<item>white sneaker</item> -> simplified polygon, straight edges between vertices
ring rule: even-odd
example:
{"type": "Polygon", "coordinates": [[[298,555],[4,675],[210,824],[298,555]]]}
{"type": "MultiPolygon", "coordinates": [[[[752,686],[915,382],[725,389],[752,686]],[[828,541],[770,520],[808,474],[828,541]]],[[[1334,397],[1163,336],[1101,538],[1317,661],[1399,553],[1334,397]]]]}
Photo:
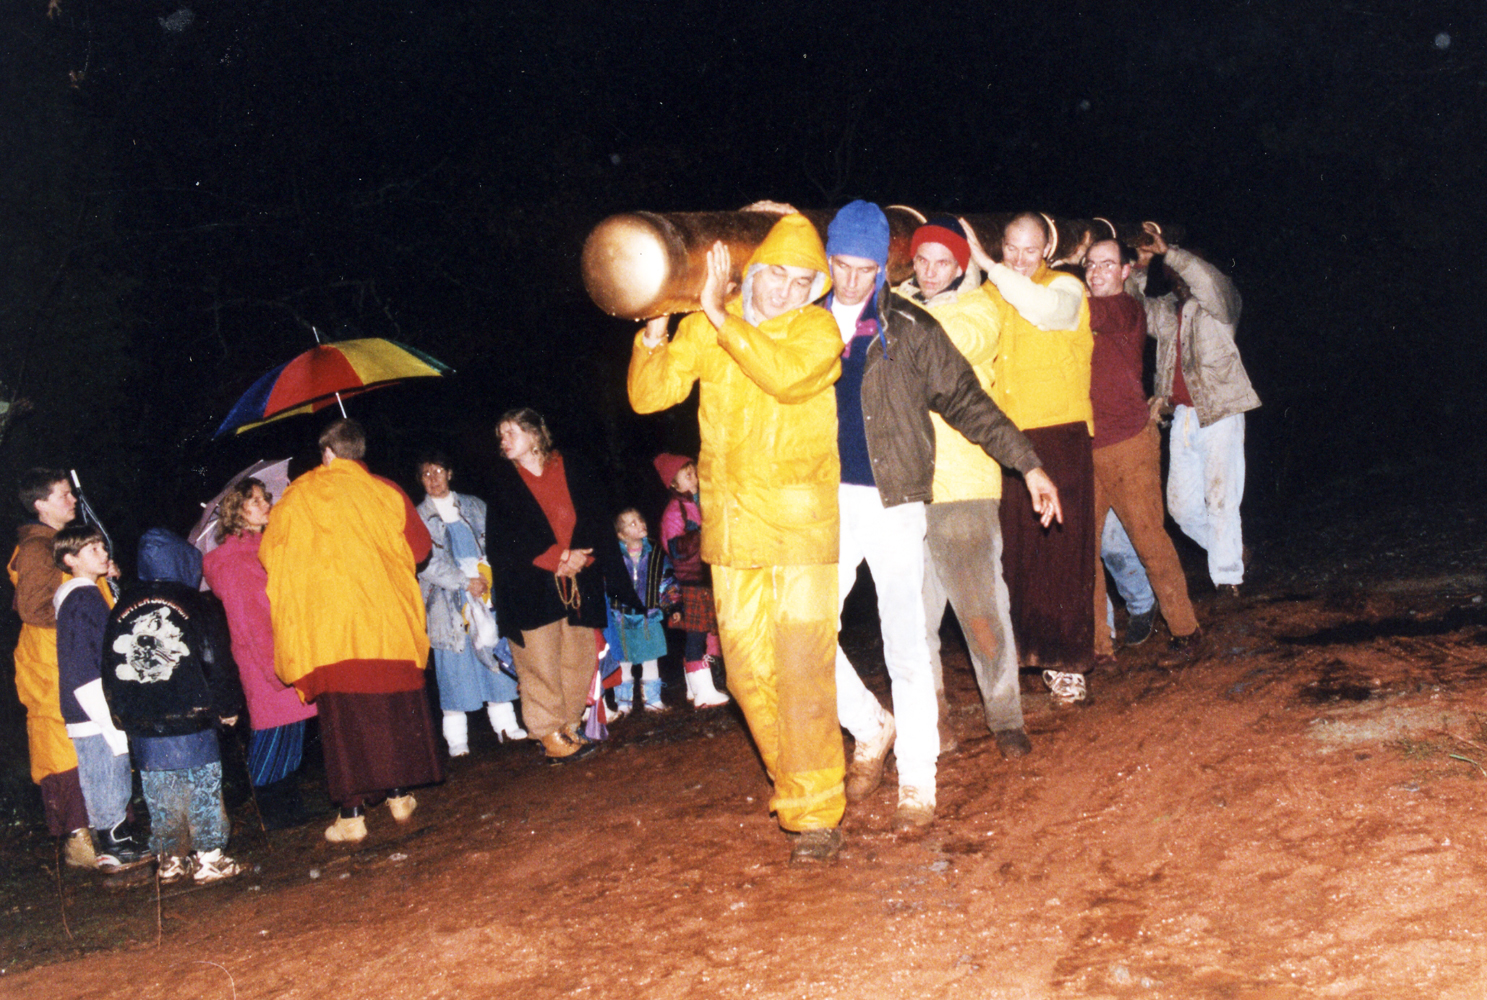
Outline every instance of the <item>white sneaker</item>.
{"type": "Polygon", "coordinates": [[[221,848],[206,852],[199,852],[196,856],[196,865],[193,877],[195,882],[199,884],[209,883],[236,876],[248,870],[247,866],[224,855],[221,848]]]}
{"type": "Polygon", "coordinates": [[[1086,700],[1087,692],[1085,676],[1083,674],[1045,670],[1042,676],[1051,693],[1053,703],[1057,706],[1069,706],[1086,700]]]}
{"type": "Polygon", "coordinates": [[[934,790],[900,785],[897,810],[892,821],[893,829],[903,832],[919,829],[929,826],[935,819],[936,796],[934,790]]]}
{"type": "Polygon", "coordinates": [[[159,860],[157,867],[157,876],[161,884],[170,884],[180,881],[192,873],[192,866],[186,858],[179,856],[169,856],[159,860]]]}

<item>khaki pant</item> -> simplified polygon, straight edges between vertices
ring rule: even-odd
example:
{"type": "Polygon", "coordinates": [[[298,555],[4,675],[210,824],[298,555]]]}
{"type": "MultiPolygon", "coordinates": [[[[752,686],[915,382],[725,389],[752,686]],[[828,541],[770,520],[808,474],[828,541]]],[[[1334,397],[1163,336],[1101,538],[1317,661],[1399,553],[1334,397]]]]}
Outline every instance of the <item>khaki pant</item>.
{"type": "Polygon", "coordinates": [[[523,646],[510,645],[519,684],[523,720],[531,736],[540,739],[581,720],[593,674],[597,667],[597,650],[594,628],[570,626],[564,619],[536,629],[522,631],[523,646]]]}
{"type": "Polygon", "coordinates": [[[837,713],[834,673],[837,623],[837,566],[833,564],[739,569],[713,566],[713,586],[729,691],[740,705],[775,789],[770,806],[783,830],[796,831],[836,827],[845,811],[845,757],[837,713]]]}
{"type": "MultiPolygon", "coordinates": [[[[1095,479],[1095,539],[1102,537],[1106,512],[1114,508],[1145,568],[1170,631],[1175,637],[1189,635],[1199,627],[1188,595],[1186,579],[1174,547],[1165,529],[1160,470],[1160,437],[1155,424],[1149,424],[1139,435],[1093,451],[1095,479]]],[[[1113,655],[1113,647],[1106,621],[1106,584],[1103,564],[1097,561],[1095,572],[1094,617],[1096,655],[1113,655]]]]}
{"type": "Polygon", "coordinates": [[[938,696],[944,693],[939,631],[948,601],[958,619],[981,694],[987,726],[993,733],[1023,728],[1017,654],[1013,644],[1009,599],[1002,569],[1002,548],[998,499],[935,502],[927,506],[926,566],[924,584],[927,635],[938,696]]]}

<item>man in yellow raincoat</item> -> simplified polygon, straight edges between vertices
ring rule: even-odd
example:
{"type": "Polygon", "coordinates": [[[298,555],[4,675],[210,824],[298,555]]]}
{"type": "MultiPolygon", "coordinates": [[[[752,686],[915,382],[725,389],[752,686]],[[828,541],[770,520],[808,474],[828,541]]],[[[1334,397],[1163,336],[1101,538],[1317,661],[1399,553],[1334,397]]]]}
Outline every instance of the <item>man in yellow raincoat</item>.
{"type": "Polygon", "coordinates": [[[440,781],[443,775],[424,683],[429,644],[415,565],[430,556],[431,537],[408,497],[391,481],[372,475],[361,462],[365,449],[365,433],[354,420],[334,421],[319,437],[323,464],[296,479],[273,508],[259,551],[266,571],[278,677],[318,706],[330,798],[341,807],[339,817],[324,835],[332,842],[358,842],[367,835],[363,808],[385,798],[396,821],[407,821],[417,804],[408,788],[440,781]]]}
{"type": "Polygon", "coordinates": [[[730,253],[720,242],[710,251],[701,312],[685,318],[668,344],[666,316],[652,320],[636,337],[628,377],[629,398],[637,413],[656,412],[684,401],[699,382],[701,450],[698,466],[702,512],[702,558],[713,567],[714,596],[730,691],[739,702],[775,787],[770,806],[783,829],[795,835],[791,861],[829,861],[841,846],[838,825],[845,809],[843,744],[836,716],[834,661],[836,642],[839,472],[835,400],[830,388],[840,374],[841,344],[834,319],[815,303],[831,287],[821,239],[808,219],[793,213],[777,222],[744,269],[741,294],[725,302],[731,271],[730,253]]]}

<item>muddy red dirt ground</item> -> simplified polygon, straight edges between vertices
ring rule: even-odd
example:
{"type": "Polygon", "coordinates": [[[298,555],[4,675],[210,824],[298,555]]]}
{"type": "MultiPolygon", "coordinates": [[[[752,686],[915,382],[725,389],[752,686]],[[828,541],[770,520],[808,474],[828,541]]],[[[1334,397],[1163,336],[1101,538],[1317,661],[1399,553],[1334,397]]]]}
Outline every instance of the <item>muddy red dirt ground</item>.
{"type": "MultiPolygon", "coordinates": [[[[1176,673],[1155,666],[1166,635],[1120,655],[1119,667],[1091,676],[1087,707],[1054,711],[1034,674],[1023,678],[1032,756],[1003,762],[981,722],[973,680],[956,640],[947,671],[960,747],[941,758],[939,820],[923,837],[893,835],[894,774],[869,801],[848,809],[842,858],[828,867],[789,867],[785,839],[763,811],[769,788],[745,731],[730,709],[621,720],[604,751],[577,766],[544,767],[529,745],[478,744],[441,787],[419,791],[419,811],[405,828],[379,810],[358,850],[325,844],[320,824],[264,837],[240,809],[231,853],[258,866],[250,875],[208,888],[165,888],[68,871],[56,879],[54,843],[34,831],[1,844],[7,875],[0,901],[0,996],[88,998],[837,997],[841,998],[1240,997],[1480,998],[1487,993],[1487,854],[1482,801],[1487,778],[1487,612],[1480,573],[1483,532],[1465,503],[1431,516],[1429,528],[1404,501],[1339,528],[1322,508],[1258,551],[1257,570],[1242,600],[1219,605],[1195,561],[1189,574],[1211,642],[1207,660],[1176,673]]],[[[887,682],[870,627],[845,636],[870,683],[882,696],[887,682]]]]}

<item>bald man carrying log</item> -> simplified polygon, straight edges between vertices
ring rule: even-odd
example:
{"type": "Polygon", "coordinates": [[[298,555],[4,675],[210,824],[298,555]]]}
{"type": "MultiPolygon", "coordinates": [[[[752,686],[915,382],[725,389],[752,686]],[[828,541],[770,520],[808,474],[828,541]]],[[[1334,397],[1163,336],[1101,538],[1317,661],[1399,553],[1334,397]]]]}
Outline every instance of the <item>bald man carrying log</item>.
{"type": "Polygon", "coordinates": [[[1059,484],[1064,517],[1062,524],[1047,526],[1028,514],[1029,497],[1025,483],[1008,476],[1000,509],[1004,572],[1009,590],[1014,636],[1023,664],[1042,667],[1056,705],[1073,705],[1086,699],[1085,675],[1092,663],[1094,635],[1090,616],[1096,549],[1093,527],[1092,407],[1090,397],[1090,370],[1093,342],[1084,287],[1077,277],[1051,269],[1046,259],[1053,228],[1041,213],[1025,213],[1012,219],[1002,231],[1002,261],[993,261],[970,230],[966,233],[972,256],[987,275],[1001,321],[1000,340],[993,363],[993,398],[1033,443],[1049,475],[1059,484]]]}

